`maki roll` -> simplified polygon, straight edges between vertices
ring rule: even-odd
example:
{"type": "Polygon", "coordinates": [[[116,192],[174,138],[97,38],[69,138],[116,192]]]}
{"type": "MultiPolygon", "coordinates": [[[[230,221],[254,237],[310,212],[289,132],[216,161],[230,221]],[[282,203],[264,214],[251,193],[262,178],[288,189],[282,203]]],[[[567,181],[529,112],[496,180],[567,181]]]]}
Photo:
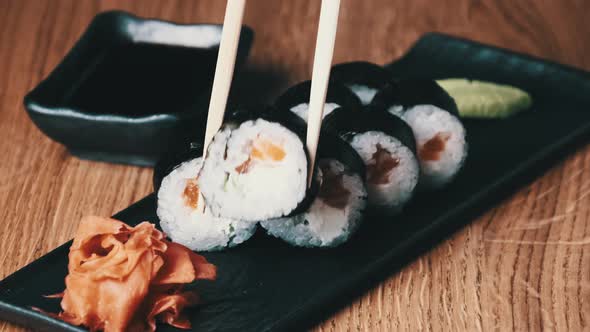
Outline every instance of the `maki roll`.
{"type": "Polygon", "coordinates": [[[402,120],[385,112],[359,112],[352,110],[341,108],[336,110],[325,119],[324,124],[327,130],[335,132],[347,141],[358,153],[366,165],[366,178],[369,206],[378,212],[390,215],[398,213],[408,201],[412,198],[419,179],[420,169],[415,153],[415,140],[411,128],[402,120]]]}
{"type": "Polygon", "coordinates": [[[331,72],[331,81],[339,83],[344,85],[357,95],[363,105],[368,105],[377,92],[385,86],[391,81],[391,76],[385,69],[378,65],[368,62],[357,61],[359,62],[352,62],[339,64],[332,67],[331,72]]]}
{"type": "Polygon", "coordinates": [[[434,80],[403,80],[389,85],[377,93],[371,103],[372,109],[380,111],[384,110],[401,118],[412,128],[417,144],[417,155],[420,162],[422,173],[420,184],[422,188],[428,190],[441,188],[448,184],[458,173],[462,167],[467,156],[467,146],[465,129],[458,117],[457,107],[453,99],[434,80]]]}
{"type": "Polygon", "coordinates": [[[316,173],[320,183],[319,190],[310,205],[306,210],[290,216],[272,219],[261,222],[261,226],[271,235],[281,239],[294,246],[307,247],[332,247],[342,244],[354,234],[361,222],[363,213],[366,206],[367,193],[364,183],[364,164],[358,155],[348,144],[337,137],[328,133],[322,133],[318,150],[318,172],[316,173]]]}
{"type": "Polygon", "coordinates": [[[295,124],[294,119],[302,123],[298,117],[278,112],[265,113],[238,114],[223,125],[210,144],[198,178],[198,185],[213,215],[220,217],[250,221],[256,221],[285,216],[294,211],[305,198],[307,189],[308,157],[302,138],[304,131],[302,126],[295,124]]]}
{"type": "Polygon", "coordinates": [[[376,93],[371,101],[371,105],[377,108],[381,108],[386,110],[394,115],[400,116],[409,109],[417,105],[433,105],[450,113],[455,116],[459,116],[458,108],[453,98],[440,86],[434,80],[422,79],[405,79],[391,82],[384,86],[376,93]]]}
{"type": "MultiPolygon", "coordinates": [[[[310,96],[311,81],[304,81],[290,88],[281,95],[277,100],[275,105],[278,110],[288,110],[294,113],[307,122],[310,96]]],[[[346,87],[338,83],[331,82],[328,87],[323,115],[325,117],[338,107],[357,108],[361,105],[359,98],[346,87]]]]}
{"type": "Polygon", "coordinates": [[[249,222],[241,220],[216,217],[212,215],[199,193],[199,188],[197,184],[198,173],[202,165],[202,145],[192,143],[188,149],[164,157],[156,166],[154,173],[154,186],[157,192],[157,212],[162,230],[175,242],[197,251],[213,251],[235,246],[247,240],[255,233],[257,226],[255,222],[249,222]]]}

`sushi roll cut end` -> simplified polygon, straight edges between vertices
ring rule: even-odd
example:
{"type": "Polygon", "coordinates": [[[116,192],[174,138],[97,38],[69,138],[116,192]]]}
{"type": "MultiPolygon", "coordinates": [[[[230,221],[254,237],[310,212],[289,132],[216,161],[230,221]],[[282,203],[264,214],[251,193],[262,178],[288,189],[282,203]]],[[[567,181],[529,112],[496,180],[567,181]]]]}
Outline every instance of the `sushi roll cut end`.
{"type": "Polygon", "coordinates": [[[404,120],[412,127],[417,143],[417,154],[420,161],[422,176],[420,181],[423,188],[437,189],[442,187],[449,183],[456,175],[462,167],[467,156],[467,146],[465,129],[459,119],[448,112],[433,105],[418,105],[405,112],[403,116],[404,120]]]}
{"type": "Polygon", "coordinates": [[[306,151],[300,138],[296,134],[280,124],[262,119],[245,121],[236,128],[225,127],[216,134],[208,150],[198,182],[207,203],[214,215],[228,218],[255,221],[287,215],[296,208],[306,195],[307,163],[306,151]]]}
{"type": "Polygon", "coordinates": [[[412,198],[419,179],[420,169],[419,164],[413,152],[396,138],[379,131],[370,131],[357,134],[350,140],[351,145],[359,154],[366,164],[366,175],[369,205],[377,211],[390,215],[400,212],[404,205],[412,198]]]}
{"type": "Polygon", "coordinates": [[[235,246],[249,239],[254,233],[256,229],[256,223],[213,216],[206,206],[205,202],[201,196],[197,181],[197,176],[202,164],[202,158],[196,158],[183,163],[175,169],[163,179],[158,193],[157,212],[162,230],[174,241],[196,251],[213,251],[235,246]]]}
{"type": "Polygon", "coordinates": [[[391,215],[397,214],[413,196],[419,180],[420,170],[419,163],[415,155],[416,145],[415,138],[411,127],[401,119],[373,106],[366,106],[362,112],[342,108],[334,111],[325,121],[326,129],[336,133],[346,140],[358,154],[365,166],[366,181],[369,206],[374,210],[382,214],[391,215]]]}
{"type": "Polygon", "coordinates": [[[424,79],[408,79],[394,82],[378,92],[371,103],[372,109],[381,112],[385,111],[404,120],[411,127],[416,143],[416,151],[421,169],[419,184],[420,190],[428,190],[439,189],[451,182],[461,169],[467,156],[466,132],[460,120],[456,102],[436,81],[424,79]]]}
{"type": "Polygon", "coordinates": [[[321,159],[319,162],[321,182],[319,191],[310,207],[305,211],[296,215],[282,218],[271,219],[261,222],[261,226],[271,235],[279,238],[295,246],[308,247],[334,247],[348,240],[360,224],[363,212],[366,205],[366,190],[361,177],[348,171],[345,165],[334,159],[321,159]]]}

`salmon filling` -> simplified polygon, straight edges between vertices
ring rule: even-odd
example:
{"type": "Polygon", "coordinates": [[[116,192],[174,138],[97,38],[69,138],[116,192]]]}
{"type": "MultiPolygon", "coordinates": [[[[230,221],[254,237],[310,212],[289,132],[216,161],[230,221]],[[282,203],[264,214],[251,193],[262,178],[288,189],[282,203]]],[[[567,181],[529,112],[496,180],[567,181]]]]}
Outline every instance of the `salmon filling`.
{"type": "Polygon", "coordinates": [[[125,331],[155,331],[157,320],[179,328],[190,329],[190,321],[182,314],[183,308],[198,304],[198,297],[196,293],[184,290],[184,285],[199,279],[214,279],[216,275],[216,268],[202,257],[183,246],[166,240],[164,234],[156,229],[152,223],[144,222],[134,227],[129,226],[117,220],[97,217],[87,217],[82,220],[69,252],[68,274],[65,280],[66,288],[64,292],[55,296],[62,297],[61,305],[63,312],[53,316],[75,325],[84,325],[92,331],[102,330],[106,332],[125,331]]]}
{"type": "Polygon", "coordinates": [[[389,183],[389,178],[392,171],[398,166],[400,162],[399,158],[395,158],[385,149],[379,144],[376,145],[376,150],[373,155],[371,161],[367,166],[367,181],[372,184],[381,185],[389,183]]]}
{"type": "Polygon", "coordinates": [[[420,147],[419,152],[419,158],[424,161],[436,161],[440,159],[442,153],[445,149],[447,141],[451,138],[451,134],[447,132],[440,132],[433,137],[427,141],[420,147]]]}
{"type": "Polygon", "coordinates": [[[274,143],[270,141],[265,139],[258,138],[252,142],[251,150],[248,159],[234,169],[240,174],[243,174],[247,173],[252,165],[256,160],[261,161],[267,161],[280,162],[285,158],[286,154],[285,150],[281,146],[274,143]]]}
{"type": "Polygon", "coordinates": [[[251,153],[251,157],[255,159],[264,160],[271,160],[276,162],[284,160],[286,153],[282,147],[271,142],[267,140],[259,138],[253,142],[251,153]]]}
{"type": "Polygon", "coordinates": [[[199,195],[199,190],[196,179],[191,179],[189,180],[188,180],[185,188],[183,192],[183,196],[186,207],[187,206],[191,208],[196,209],[198,205],[199,195]]]}
{"type": "Polygon", "coordinates": [[[343,178],[344,174],[333,172],[329,167],[322,167],[324,165],[321,165],[322,170],[322,183],[318,195],[328,206],[339,209],[345,208],[348,203],[351,193],[348,189],[344,187],[343,178]]]}

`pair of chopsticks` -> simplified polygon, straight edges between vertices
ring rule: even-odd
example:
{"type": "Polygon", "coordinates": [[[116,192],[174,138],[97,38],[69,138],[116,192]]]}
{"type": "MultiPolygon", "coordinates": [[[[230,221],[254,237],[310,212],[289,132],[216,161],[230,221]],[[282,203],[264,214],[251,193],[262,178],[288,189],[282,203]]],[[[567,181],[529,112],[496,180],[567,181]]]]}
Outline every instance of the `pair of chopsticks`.
{"type": "MultiPolygon", "coordinates": [[[[340,3],[340,0],[322,0],[319,25],[314,59],[308,116],[306,141],[310,159],[308,177],[308,186],[311,182],[319,139],[325,101],[328,85],[336,35],[340,3]]],[[[207,149],[213,137],[222,125],[233,75],[242,22],[245,6],[245,0],[228,0],[225,15],[215,74],[209,108],[204,144],[203,155],[206,155],[207,149]]]]}

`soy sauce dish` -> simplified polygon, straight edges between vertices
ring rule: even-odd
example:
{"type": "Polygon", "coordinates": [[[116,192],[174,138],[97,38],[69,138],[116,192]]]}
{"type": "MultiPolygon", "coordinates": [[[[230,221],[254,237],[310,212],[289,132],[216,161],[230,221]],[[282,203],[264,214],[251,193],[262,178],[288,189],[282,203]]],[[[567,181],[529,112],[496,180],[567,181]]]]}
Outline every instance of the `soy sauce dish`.
{"type": "MultiPolygon", "coordinates": [[[[186,129],[204,122],[208,97],[212,83],[222,27],[215,24],[201,24],[181,25],[164,21],[140,18],[124,12],[110,11],[97,15],[79,40],[53,72],[24,98],[25,107],[30,117],[40,130],[52,139],[66,146],[70,153],[79,158],[152,167],[168,145],[176,139],[181,139],[186,129]]],[[[252,43],[254,33],[249,27],[242,27],[236,67],[244,63],[252,43]]]]}

